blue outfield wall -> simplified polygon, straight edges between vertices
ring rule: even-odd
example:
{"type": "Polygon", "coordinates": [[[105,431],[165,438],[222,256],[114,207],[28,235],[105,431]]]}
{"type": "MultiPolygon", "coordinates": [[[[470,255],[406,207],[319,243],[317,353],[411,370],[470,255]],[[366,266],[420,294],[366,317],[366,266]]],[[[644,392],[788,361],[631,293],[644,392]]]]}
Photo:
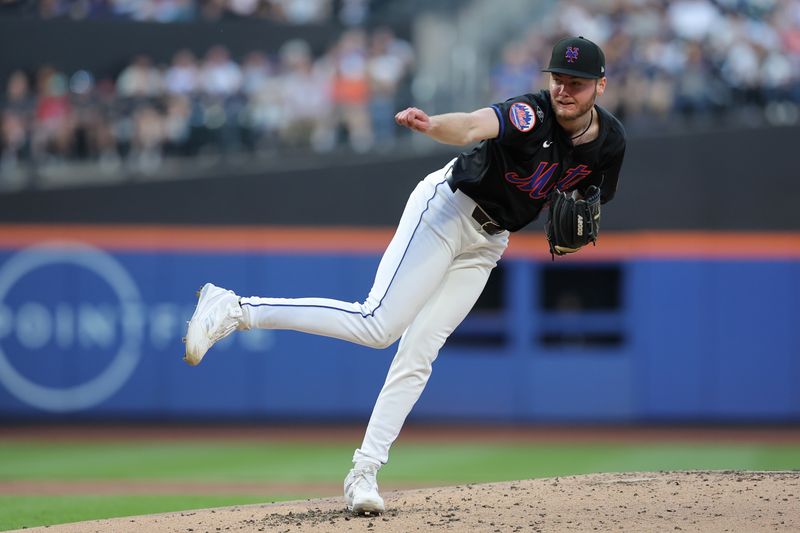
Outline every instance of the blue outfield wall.
{"type": "MultiPolygon", "coordinates": [[[[800,420],[800,260],[747,260],[629,259],[597,263],[553,262],[519,258],[504,259],[483,300],[439,354],[430,383],[415,409],[413,418],[542,422],[687,422],[728,421],[779,422],[800,420]],[[590,298],[571,289],[570,279],[603,289],[590,298]]],[[[184,325],[192,312],[197,288],[209,280],[245,295],[322,296],[355,301],[365,298],[379,259],[378,254],[248,253],[199,253],[152,251],[102,251],[94,247],[54,247],[0,250],[0,415],[4,420],[73,419],[269,419],[314,420],[367,419],[395,349],[374,350],[331,339],[284,331],[254,331],[236,334],[214,347],[200,366],[191,368],[182,361],[184,325]]]]}

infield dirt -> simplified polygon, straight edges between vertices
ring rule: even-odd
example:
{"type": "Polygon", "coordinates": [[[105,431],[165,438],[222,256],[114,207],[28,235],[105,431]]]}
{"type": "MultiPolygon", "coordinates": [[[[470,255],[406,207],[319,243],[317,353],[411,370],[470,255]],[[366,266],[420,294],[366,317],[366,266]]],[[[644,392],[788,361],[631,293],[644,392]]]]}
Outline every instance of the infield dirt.
{"type": "Polygon", "coordinates": [[[379,516],[356,517],[345,511],[341,498],[334,498],[220,508],[103,520],[28,529],[24,531],[53,533],[122,532],[205,532],[254,531],[290,533],[345,532],[369,532],[404,533],[416,531],[491,532],[538,532],[603,531],[647,532],[654,531],[725,532],[800,531],[800,472],[691,471],[678,472],[601,474],[388,492],[384,494],[388,512],[379,516]]]}

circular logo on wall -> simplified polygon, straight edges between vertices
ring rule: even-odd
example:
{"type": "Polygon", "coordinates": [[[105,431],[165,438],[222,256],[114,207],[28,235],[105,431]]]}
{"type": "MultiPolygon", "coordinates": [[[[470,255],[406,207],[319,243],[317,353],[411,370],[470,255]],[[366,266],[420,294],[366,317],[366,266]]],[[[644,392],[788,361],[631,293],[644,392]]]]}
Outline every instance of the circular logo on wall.
{"type": "Polygon", "coordinates": [[[18,399],[32,406],[48,411],[61,412],[85,409],[98,405],[118,391],[128,380],[139,362],[143,328],[141,296],[135,283],[123,266],[109,254],[97,248],[78,242],[53,241],[39,244],[19,251],[0,266],[0,382],[18,399]]]}

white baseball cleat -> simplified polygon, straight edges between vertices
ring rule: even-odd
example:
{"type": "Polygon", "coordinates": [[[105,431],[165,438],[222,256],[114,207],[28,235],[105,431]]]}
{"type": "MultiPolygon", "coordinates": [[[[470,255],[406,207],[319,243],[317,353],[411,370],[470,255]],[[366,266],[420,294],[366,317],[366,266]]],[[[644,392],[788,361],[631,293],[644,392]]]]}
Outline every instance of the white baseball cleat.
{"type": "Polygon", "coordinates": [[[358,515],[369,514],[382,514],[385,510],[384,502],[379,493],[376,478],[378,467],[368,463],[358,463],[351,469],[344,482],[344,493],[347,509],[358,515]]]}
{"type": "Polygon", "coordinates": [[[188,323],[187,333],[184,341],[186,346],[184,360],[191,365],[198,365],[212,345],[227,336],[239,327],[243,315],[238,296],[231,291],[206,283],[198,293],[199,297],[195,312],[188,323]]]}

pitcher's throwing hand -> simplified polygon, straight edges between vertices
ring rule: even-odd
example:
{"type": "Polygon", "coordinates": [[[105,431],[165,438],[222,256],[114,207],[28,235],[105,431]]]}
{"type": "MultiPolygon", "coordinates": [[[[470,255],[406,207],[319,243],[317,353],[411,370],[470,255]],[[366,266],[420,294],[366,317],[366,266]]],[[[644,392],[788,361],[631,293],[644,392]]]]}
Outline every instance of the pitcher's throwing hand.
{"type": "Polygon", "coordinates": [[[429,116],[423,111],[414,107],[410,107],[394,115],[397,124],[408,128],[418,132],[425,133],[429,130],[431,124],[429,116]]]}

